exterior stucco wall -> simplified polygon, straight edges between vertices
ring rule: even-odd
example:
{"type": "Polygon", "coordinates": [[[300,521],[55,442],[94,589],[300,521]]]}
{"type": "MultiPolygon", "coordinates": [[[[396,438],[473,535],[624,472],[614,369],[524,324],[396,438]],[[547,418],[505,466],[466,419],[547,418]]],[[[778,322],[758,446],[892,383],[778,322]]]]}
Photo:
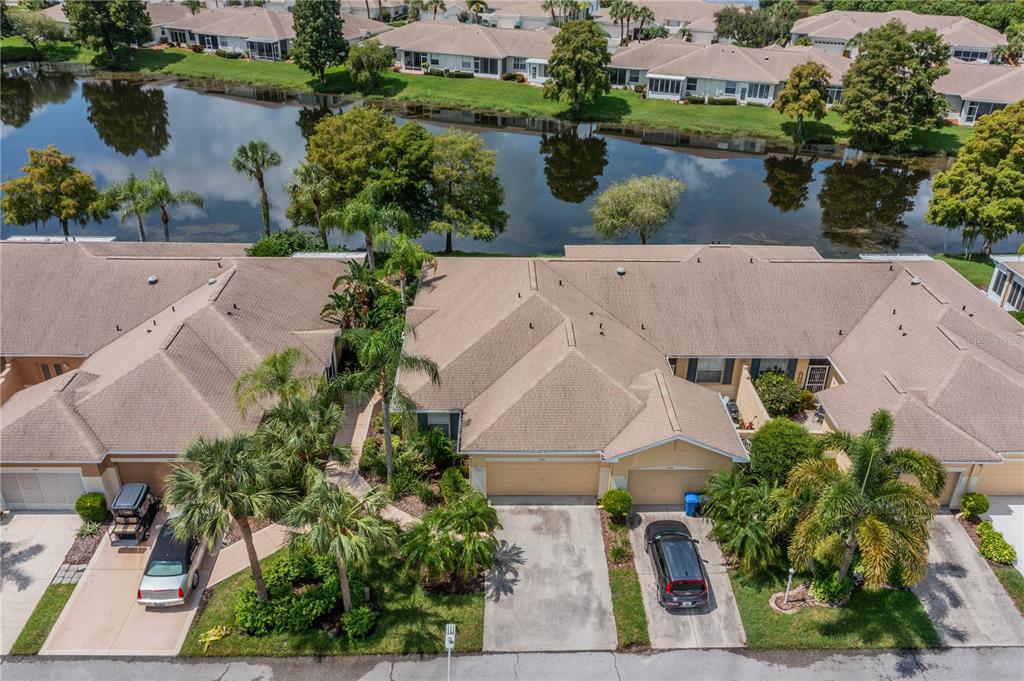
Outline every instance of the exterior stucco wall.
{"type": "MultiPolygon", "coordinates": [[[[697,470],[718,470],[728,468],[734,463],[729,457],[707,450],[688,442],[674,441],[605,464],[610,467],[609,488],[626,489],[628,485],[629,471],[635,469],[697,470]]],[[[600,494],[607,490],[601,489],[600,494]]]]}

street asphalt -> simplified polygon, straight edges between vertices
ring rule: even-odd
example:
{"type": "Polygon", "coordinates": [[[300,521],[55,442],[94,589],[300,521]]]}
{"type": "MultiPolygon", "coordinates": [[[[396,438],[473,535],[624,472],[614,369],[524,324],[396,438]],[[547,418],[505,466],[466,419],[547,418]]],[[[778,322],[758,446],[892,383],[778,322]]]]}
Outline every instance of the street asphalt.
{"type": "MultiPolygon", "coordinates": [[[[844,653],[805,651],[678,650],[647,654],[596,652],[562,653],[509,653],[457,656],[451,661],[453,681],[672,681],[691,676],[706,681],[822,681],[922,679],[928,681],[961,681],[969,678],[987,681],[1019,681],[1024,667],[1024,648],[958,648],[923,652],[869,651],[844,653]]],[[[446,658],[374,657],[212,659],[128,658],[112,659],[38,658],[5,658],[0,665],[2,681],[137,681],[150,678],[171,681],[277,681],[297,679],[304,681],[438,681],[446,678],[446,658]]]]}

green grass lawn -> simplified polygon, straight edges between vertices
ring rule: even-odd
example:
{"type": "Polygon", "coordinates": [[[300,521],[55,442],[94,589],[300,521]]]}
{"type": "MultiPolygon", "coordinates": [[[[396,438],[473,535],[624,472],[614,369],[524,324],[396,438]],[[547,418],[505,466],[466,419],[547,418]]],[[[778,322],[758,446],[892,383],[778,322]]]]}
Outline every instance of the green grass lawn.
{"type": "MultiPolygon", "coordinates": [[[[319,629],[301,634],[277,633],[260,637],[249,636],[239,632],[233,621],[233,608],[237,592],[251,577],[247,569],[216,586],[205,609],[192,625],[181,651],[181,656],[268,656],[443,653],[444,625],[449,622],[457,623],[457,652],[476,652],[482,650],[484,597],[482,593],[463,595],[439,595],[427,593],[400,569],[400,565],[393,563],[371,572],[369,580],[380,610],[380,618],[374,633],[364,640],[349,644],[346,638],[338,637],[319,629]],[[226,626],[232,632],[222,640],[211,643],[207,652],[199,639],[203,633],[218,625],[226,626]]],[[[275,560],[275,554],[262,561],[263,566],[275,560]]]]}
{"type": "Polygon", "coordinates": [[[994,266],[990,258],[981,254],[972,254],[968,260],[961,254],[936,254],[935,258],[948,264],[974,285],[987,289],[994,270],[994,266]]]}
{"type": "MultiPolygon", "coordinates": [[[[779,142],[789,142],[795,123],[771,109],[752,106],[683,105],[663,100],[648,100],[636,93],[617,89],[582,108],[580,119],[632,128],[654,128],[697,134],[753,136],[779,142]]],[[[346,67],[336,67],[328,71],[326,83],[322,84],[292,63],[234,60],[179,49],[147,50],[138,51],[119,67],[126,71],[191,79],[212,79],[306,91],[340,94],[355,93],[355,86],[346,67]]],[[[541,88],[518,83],[480,78],[456,79],[388,72],[371,96],[430,105],[499,112],[516,115],[567,118],[569,112],[566,104],[545,99],[541,88]]],[[[954,153],[971,133],[970,127],[946,126],[938,130],[915,132],[910,147],[916,153],[954,153]]],[[[831,113],[819,122],[809,122],[805,126],[808,135],[816,138],[829,137],[840,143],[848,141],[849,131],[838,115],[831,113]]],[[[95,53],[66,43],[60,43],[43,48],[46,58],[55,61],[87,62],[95,53]]],[[[12,38],[3,40],[0,57],[7,62],[30,58],[30,51],[22,40],[12,38]]]]}
{"type": "Polygon", "coordinates": [[[1024,615],[1024,577],[1018,569],[1007,566],[1001,566],[994,568],[997,577],[1021,614],[1024,615]]]}
{"type": "Polygon", "coordinates": [[[11,655],[36,655],[40,650],[75,588],[75,584],[51,584],[46,590],[30,616],[11,649],[11,655]]]}
{"type": "Polygon", "coordinates": [[[39,60],[41,55],[43,61],[82,63],[88,64],[97,53],[94,51],[66,41],[41,43],[38,53],[31,48],[26,41],[20,38],[5,38],[0,41],[0,61],[8,63],[39,60]]]}
{"type": "Polygon", "coordinates": [[[609,567],[609,575],[613,612],[617,631],[618,649],[624,649],[641,646],[646,647],[650,645],[646,616],[642,600],[640,583],[634,568],[630,567],[609,567]]]}
{"type": "Polygon", "coordinates": [[[858,590],[847,605],[841,608],[809,608],[792,615],[777,614],[770,607],[767,600],[771,594],[784,589],[786,581],[770,579],[757,580],[730,571],[732,585],[747,637],[748,647],[756,649],[825,649],[892,648],[906,649],[936,647],[939,643],[937,634],[917,597],[911,591],[893,590],[870,592],[858,590]]]}

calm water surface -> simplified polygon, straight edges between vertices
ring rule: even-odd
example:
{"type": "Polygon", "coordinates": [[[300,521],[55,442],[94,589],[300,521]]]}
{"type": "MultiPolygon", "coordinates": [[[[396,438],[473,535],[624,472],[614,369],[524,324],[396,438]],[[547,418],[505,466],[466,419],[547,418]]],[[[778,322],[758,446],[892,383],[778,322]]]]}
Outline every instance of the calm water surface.
{"type": "MultiPolygon", "coordinates": [[[[602,134],[587,126],[572,128],[549,122],[546,133],[488,127],[476,115],[456,113],[453,117],[473,124],[488,148],[495,150],[510,219],[506,232],[490,243],[456,239],[456,248],[516,254],[560,253],[565,243],[599,243],[586,211],[597,193],[610,183],[639,173],[678,177],[687,187],[677,216],[658,236],[656,242],[702,243],[719,242],[812,245],[829,257],[867,251],[933,252],[958,248],[959,238],[922,221],[931,191],[930,175],[943,161],[915,165],[740,153],[652,145],[602,134]]],[[[253,241],[262,233],[256,185],[231,170],[228,163],[237,144],[262,137],[284,157],[282,166],[267,171],[274,226],[284,228],[287,197],[282,187],[305,153],[305,137],[319,118],[330,112],[319,102],[303,105],[271,92],[251,98],[205,93],[172,84],[149,85],[79,78],[57,73],[43,75],[5,75],[0,85],[2,129],[0,172],[5,180],[18,174],[27,157],[26,148],[55,144],[103,186],[133,173],[144,175],[153,165],[162,168],[174,189],[190,188],[204,195],[205,209],[182,207],[173,211],[169,238],[178,241],[253,241]]],[[[122,226],[115,217],[79,231],[85,235],[116,235],[120,241],[139,238],[133,220],[122,226]]],[[[1,226],[0,235],[61,233],[53,222],[36,227],[1,226]]],[[[155,213],[147,221],[149,239],[163,238],[155,213]]],[[[428,234],[423,243],[430,248],[442,248],[442,239],[428,234]]],[[[445,130],[445,122],[423,120],[433,133],[445,130]]],[[[998,250],[1016,249],[1020,237],[999,244],[998,250]]],[[[359,245],[358,237],[348,237],[350,247],[359,245]]]]}

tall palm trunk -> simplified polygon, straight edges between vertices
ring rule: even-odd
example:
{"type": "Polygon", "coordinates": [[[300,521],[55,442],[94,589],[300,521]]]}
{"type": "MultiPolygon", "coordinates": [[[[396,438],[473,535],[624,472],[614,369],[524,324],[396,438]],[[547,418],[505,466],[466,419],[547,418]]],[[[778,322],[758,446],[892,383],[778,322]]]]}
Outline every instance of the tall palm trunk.
{"type": "Polygon", "coordinates": [[[452,231],[450,228],[446,233],[446,240],[445,253],[453,253],[452,236],[452,231]]]}
{"type": "Polygon", "coordinates": [[[260,171],[255,174],[261,197],[261,211],[264,228],[264,235],[269,238],[270,235],[269,212],[269,201],[265,187],[263,173],[260,171]]]}
{"type": "Polygon", "coordinates": [[[369,0],[364,0],[365,2],[367,19],[371,19],[372,18],[369,4],[369,0]]]}
{"type": "Polygon", "coordinates": [[[852,563],[856,548],[856,544],[854,540],[854,527],[851,526],[846,540],[842,559],[839,570],[839,581],[845,579],[852,563]]]}
{"type": "Polygon", "coordinates": [[[335,556],[339,577],[343,608],[343,612],[348,612],[352,607],[352,600],[347,570],[344,560],[340,552],[335,551],[335,556]]]}
{"type": "Polygon", "coordinates": [[[383,21],[383,11],[382,4],[381,0],[377,0],[378,10],[378,18],[376,19],[383,21]]]}
{"type": "Polygon", "coordinates": [[[390,392],[389,381],[385,380],[381,382],[382,394],[382,411],[386,462],[387,482],[389,485],[392,479],[393,465],[393,451],[391,433],[390,392]]]}
{"type": "Polygon", "coordinates": [[[314,197],[312,201],[315,216],[316,224],[321,236],[323,246],[325,250],[328,248],[328,244],[327,231],[321,222],[322,212],[321,203],[319,197],[314,197]]]}
{"type": "Polygon", "coordinates": [[[165,242],[169,242],[169,215],[165,205],[161,205],[161,219],[163,226],[163,230],[164,238],[165,242]]]}
{"type": "Polygon", "coordinates": [[[238,530],[244,542],[257,595],[261,601],[267,601],[268,598],[258,556],[253,542],[252,533],[247,517],[234,518],[238,530]]]}
{"type": "Polygon", "coordinates": [[[142,213],[136,213],[137,223],[140,237],[140,241],[145,242],[146,240],[145,230],[142,213]]]}
{"type": "MultiPolygon", "coordinates": [[[[69,234],[68,221],[64,219],[60,219],[59,222],[61,226],[63,235],[65,240],[69,240],[69,234]]],[[[37,225],[38,227],[38,222],[37,225]]]]}
{"type": "Polygon", "coordinates": [[[374,243],[372,231],[368,230],[364,233],[365,238],[367,258],[367,262],[371,273],[376,274],[375,260],[374,255],[374,243]]]}

